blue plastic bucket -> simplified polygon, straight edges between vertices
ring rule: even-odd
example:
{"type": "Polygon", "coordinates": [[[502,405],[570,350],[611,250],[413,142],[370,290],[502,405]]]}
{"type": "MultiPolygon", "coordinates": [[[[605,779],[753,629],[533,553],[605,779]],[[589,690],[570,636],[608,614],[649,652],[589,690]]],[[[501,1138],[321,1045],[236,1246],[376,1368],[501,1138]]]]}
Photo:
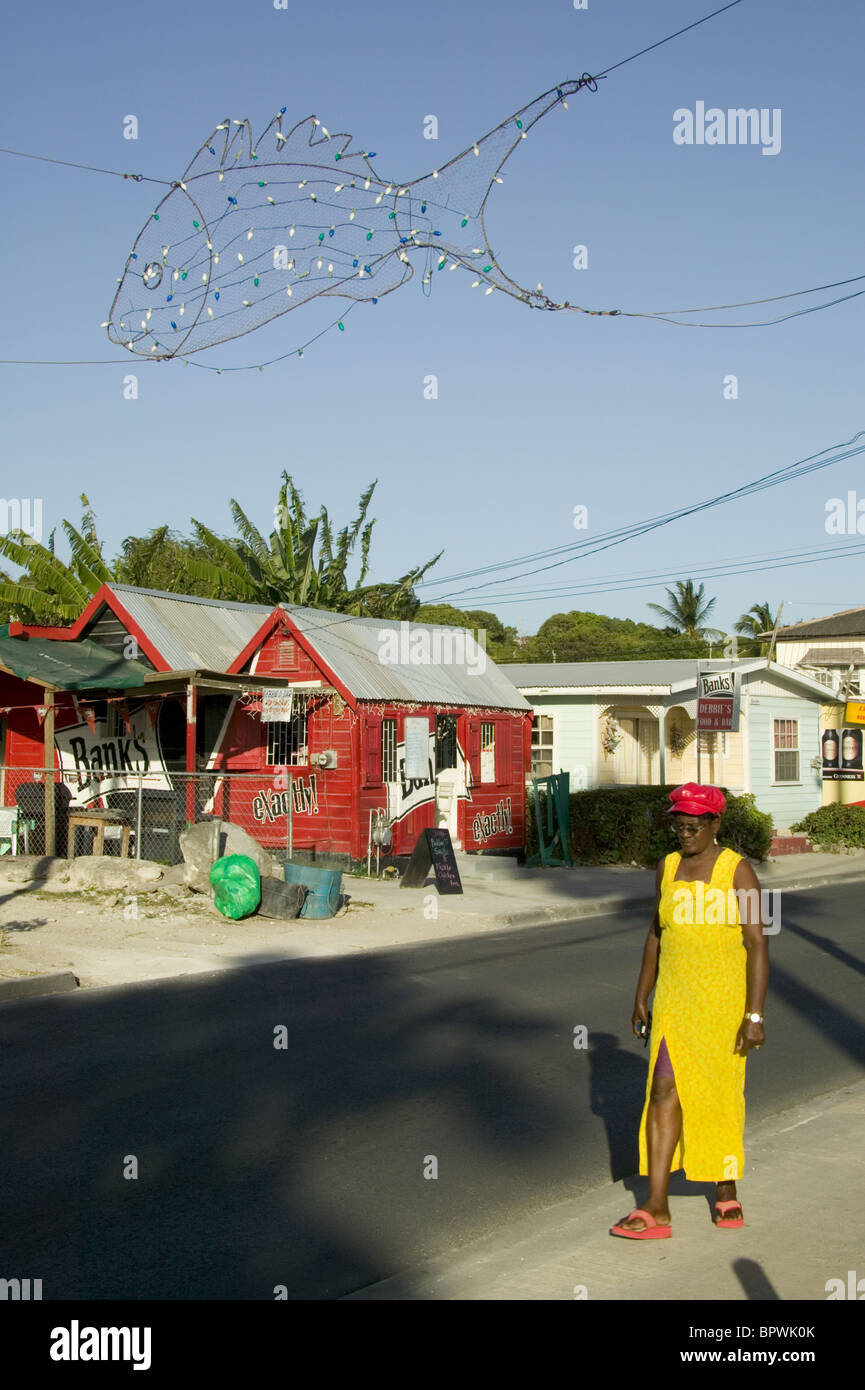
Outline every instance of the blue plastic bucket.
{"type": "Polygon", "coordinates": [[[301,918],[321,919],[333,917],[338,909],[341,889],[342,870],[321,869],[306,865],[289,862],[284,862],[284,876],[286,883],[302,884],[307,887],[308,892],[300,913],[301,918]]]}

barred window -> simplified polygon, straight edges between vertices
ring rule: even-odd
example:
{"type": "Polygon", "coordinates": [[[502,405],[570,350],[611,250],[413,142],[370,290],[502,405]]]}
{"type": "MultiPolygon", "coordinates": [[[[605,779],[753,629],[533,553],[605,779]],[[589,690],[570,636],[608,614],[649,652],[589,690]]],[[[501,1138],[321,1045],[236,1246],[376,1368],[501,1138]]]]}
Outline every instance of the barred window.
{"type": "Polygon", "coordinates": [[[481,746],[480,783],[495,783],[495,726],[493,722],[485,722],[481,721],[481,746]]]}
{"type": "Polygon", "coordinates": [[[799,720],[775,719],[773,724],[774,782],[799,782],[799,720]]]}
{"type": "Polygon", "coordinates": [[[531,772],[533,777],[539,777],[552,775],[553,769],[553,717],[546,715],[534,715],[532,729],[532,744],[531,748],[532,764],[531,772]]]}
{"type": "Polygon", "coordinates": [[[268,723],[267,764],[273,766],[305,766],[309,764],[308,747],[308,702],[301,696],[295,695],[292,706],[292,718],[287,721],[273,721],[268,723]]]}
{"type": "Polygon", "coordinates": [[[395,783],[398,779],[397,746],[397,720],[393,718],[383,718],[382,723],[382,781],[386,783],[395,783]]]}

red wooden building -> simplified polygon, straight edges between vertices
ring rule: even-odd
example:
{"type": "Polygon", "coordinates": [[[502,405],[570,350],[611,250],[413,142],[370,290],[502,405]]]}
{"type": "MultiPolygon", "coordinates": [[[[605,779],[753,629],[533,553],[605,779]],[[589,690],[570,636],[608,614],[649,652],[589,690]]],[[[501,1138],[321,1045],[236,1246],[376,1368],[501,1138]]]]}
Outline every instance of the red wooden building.
{"type": "Polygon", "coordinates": [[[0,636],[0,750],[7,773],[0,801],[12,806],[23,769],[45,766],[46,729],[39,709],[54,697],[54,765],[62,767],[76,804],[106,804],[132,794],[143,776],[148,798],[173,798],[179,824],[211,814],[242,824],[265,847],[305,855],[341,862],[366,858],[371,812],[385,813],[392,830],[394,854],[408,854],[422,828],[444,824],[465,851],[521,848],[525,842],[525,779],[530,757],[531,707],[471,636],[460,629],[359,618],[291,605],[264,607],[104,584],[72,627],[60,630],[10,623],[8,635],[0,636]],[[52,653],[91,659],[87,689],[77,688],[71,671],[50,680],[52,653]],[[98,658],[105,660],[103,684],[98,658]]]}

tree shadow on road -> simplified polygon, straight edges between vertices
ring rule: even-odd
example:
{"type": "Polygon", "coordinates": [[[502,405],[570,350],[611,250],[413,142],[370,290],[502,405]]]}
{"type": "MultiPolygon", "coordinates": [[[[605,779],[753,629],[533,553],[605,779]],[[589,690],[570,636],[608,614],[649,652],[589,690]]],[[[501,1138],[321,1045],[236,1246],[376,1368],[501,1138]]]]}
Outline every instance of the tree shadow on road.
{"type": "Polygon", "coordinates": [[[288,1299],[331,1299],[418,1265],[429,1251],[454,1244],[480,1212],[507,1208],[532,1164],[568,1149],[571,1117],[512,1065],[513,1052],[544,1032],[545,1021],[469,988],[456,1003],[410,975],[412,952],[393,957],[304,958],[205,976],[7,1005],[0,1016],[6,1139],[0,1149],[0,1223],[4,1231],[4,1272],[43,1279],[44,1299],[274,1299],[283,1288],[288,1299]]]}

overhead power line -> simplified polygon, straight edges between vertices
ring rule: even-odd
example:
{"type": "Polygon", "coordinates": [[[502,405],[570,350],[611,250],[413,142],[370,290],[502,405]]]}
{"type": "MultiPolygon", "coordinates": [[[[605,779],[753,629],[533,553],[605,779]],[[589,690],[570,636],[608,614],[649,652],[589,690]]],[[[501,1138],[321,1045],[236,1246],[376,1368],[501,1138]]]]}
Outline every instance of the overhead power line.
{"type": "Polygon", "coordinates": [[[856,441],[865,436],[865,431],[859,431],[848,441],[828,448],[729,491],[655,517],[621,527],[563,546],[441,578],[422,582],[418,587],[427,588],[493,573],[530,563],[536,560],[564,554],[565,558],[498,580],[492,580],[459,592],[467,593],[515,582],[595,554],[686,517],[792,481],[865,452],[865,444],[856,446],[856,441]]]}

